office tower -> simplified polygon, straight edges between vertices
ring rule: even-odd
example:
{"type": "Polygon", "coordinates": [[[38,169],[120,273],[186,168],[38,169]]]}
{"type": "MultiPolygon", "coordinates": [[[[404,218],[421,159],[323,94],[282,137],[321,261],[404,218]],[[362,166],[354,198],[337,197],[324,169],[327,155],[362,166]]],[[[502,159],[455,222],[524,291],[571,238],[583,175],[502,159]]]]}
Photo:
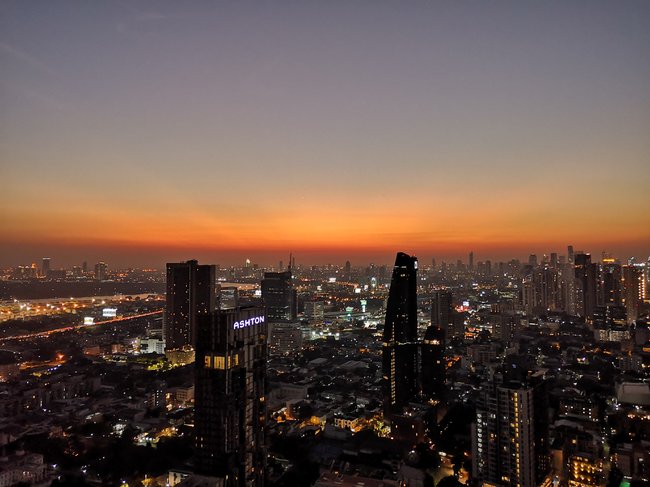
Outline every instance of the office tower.
{"type": "Polygon", "coordinates": [[[528,262],[528,265],[535,267],[537,266],[537,258],[536,254],[530,254],[528,262]]]}
{"type": "Polygon", "coordinates": [[[292,278],[292,272],[290,268],[289,270],[281,272],[265,272],[261,285],[262,298],[266,307],[266,315],[269,322],[288,321],[295,320],[297,316],[297,293],[293,287],[292,278]]]}
{"type": "Polygon", "coordinates": [[[100,263],[95,264],[95,280],[98,281],[102,281],[106,279],[107,275],[107,264],[103,262],[98,262],[100,263]]]}
{"type": "Polygon", "coordinates": [[[87,261],[84,261],[82,264],[82,270],[85,275],[88,271],[88,265],[87,261]]]}
{"type": "Polygon", "coordinates": [[[209,314],[216,309],[216,294],[215,281],[216,269],[214,265],[199,265],[196,259],[181,263],[168,263],[166,267],[166,299],[164,331],[164,339],[166,343],[166,350],[175,350],[195,347],[197,332],[197,320],[199,315],[209,314]]]}
{"type": "Polygon", "coordinates": [[[574,249],[572,245],[568,245],[567,250],[567,259],[568,263],[574,263],[574,249]]]}
{"type": "Polygon", "coordinates": [[[41,276],[45,278],[49,277],[51,259],[46,257],[42,259],[41,276]]]}
{"type": "Polygon", "coordinates": [[[554,252],[552,254],[551,252],[550,263],[551,267],[556,268],[558,264],[558,254],[554,252]]]}
{"type": "Polygon", "coordinates": [[[215,484],[225,487],[260,487],[264,486],[266,413],[265,390],[267,350],[267,326],[263,308],[257,307],[240,307],[235,309],[216,311],[198,316],[198,338],[196,347],[194,427],[195,435],[195,472],[200,475],[215,477],[220,481],[215,484]]]}
{"type": "Polygon", "coordinates": [[[447,340],[451,335],[450,331],[453,321],[453,314],[452,293],[448,291],[441,290],[432,292],[431,309],[431,325],[441,328],[444,340],[447,340]]]}
{"type": "Polygon", "coordinates": [[[509,365],[498,371],[492,371],[492,375],[481,387],[477,404],[476,422],[472,426],[473,474],[479,485],[494,485],[516,487],[535,487],[541,484],[549,470],[548,417],[548,397],[546,391],[546,382],[540,373],[529,375],[518,367],[509,365]]]}
{"type": "Polygon", "coordinates": [[[623,294],[628,322],[633,323],[638,317],[640,305],[646,297],[646,280],[644,274],[644,269],[643,264],[630,264],[623,267],[623,294]]]}
{"type": "Polygon", "coordinates": [[[396,412],[404,405],[415,398],[418,392],[417,381],[418,372],[417,355],[417,258],[401,252],[397,254],[391,280],[386,312],[382,355],[383,369],[386,391],[385,409],[389,412],[396,412]]]}
{"type": "Polygon", "coordinates": [[[469,254],[468,265],[469,263],[469,269],[471,273],[474,269],[474,254],[472,250],[469,254]]]}
{"type": "Polygon", "coordinates": [[[599,269],[597,264],[591,262],[591,255],[587,253],[577,253],[574,255],[575,275],[577,280],[579,300],[581,305],[578,310],[580,315],[584,317],[591,317],[597,303],[597,282],[599,269]]]}

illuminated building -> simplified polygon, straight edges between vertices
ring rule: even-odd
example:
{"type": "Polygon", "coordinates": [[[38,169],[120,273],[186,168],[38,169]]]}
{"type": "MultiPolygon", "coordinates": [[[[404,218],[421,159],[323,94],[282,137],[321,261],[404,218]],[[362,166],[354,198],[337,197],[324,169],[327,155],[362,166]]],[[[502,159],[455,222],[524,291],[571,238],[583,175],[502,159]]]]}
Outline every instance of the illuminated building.
{"type": "Polygon", "coordinates": [[[481,484],[486,484],[516,487],[534,487],[542,483],[549,470],[548,421],[548,399],[546,391],[546,382],[540,373],[527,376],[526,371],[516,367],[505,367],[501,370],[493,373],[492,377],[482,385],[477,403],[476,423],[472,424],[473,477],[481,484]]]}
{"type": "Polygon", "coordinates": [[[569,457],[568,484],[569,487],[596,487],[603,484],[603,460],[592,455],[584,454],[576,454],[569,457]]]}
{"type": "Polygon", "coordinates": [[[445,375],[446,369],[444,356],[445,340],[445,330],[439,326],[431,325],[426,330],[424,339],[421,345],[421,363],[422,393],[425,399],[441,400],[445,385],[445,375]]]}
{"type": "Polygon", "coordinates": [[[216,308],[215,276],[216,270],[214,265],[199,265],[195,259],[182,263],[168,263],[166,267],[166,295],[165,320],[163,329],[166,346],[166,350],[174,350],[195,347],[198,315],[211,313],[216,308]]]}
{"type": "Polygon", "coordinates": [[[223,487],[260,487],[264,485],[266,412],[265,392],[267,349],[267,326],[263,308],[257,307],[240,307],[236,309],[221,310],[199,316],[195,369],[195,472],[200,475],[216,477],[223,487]]]}
{"type": "Polygon", "coordinates": [[[417,313],[417,258],[401,252],[397,254],[391,281],[386,312],[382,355],[383,375],[385,382],[386,392],[385,407],[387,411],[394,412],[415,398],[418,392],[417,381],[418,374],[417,313]]]}
{"type": "Polygon", "coordinates": [[[264,278],[261,282],[261,288],[262,296],[267,312],[267,317],[270,322],[285,321],[295,320],[297,316],[297,293],[293,287],[292,278],[291,268],[283,272],[268,272],[264,273],[264,278]]]}
{"type": "Polygon", "coordinates": [[[646,297],[646,288],[647,282],[644,275],[645,265],[632,264],[623,266],[623,295],[627,314],[628,322],[634,322],[638,318],[639,308],[640,305],[646,297]]]}

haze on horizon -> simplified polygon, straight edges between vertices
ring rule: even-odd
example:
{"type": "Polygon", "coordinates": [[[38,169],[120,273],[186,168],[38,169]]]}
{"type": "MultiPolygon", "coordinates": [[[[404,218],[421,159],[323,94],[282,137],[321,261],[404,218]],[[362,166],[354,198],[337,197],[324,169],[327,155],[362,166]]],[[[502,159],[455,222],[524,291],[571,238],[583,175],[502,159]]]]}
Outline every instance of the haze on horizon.
{"type": "Polygon", "coordinates": [[[649,257],[650,241],[650,2],[628,0],[620,2],[574,1],[474,3],[468,2],[279,2],[264,4],[241,2],[5,2],[0,5],[0,219],[0,267],[28,263],[49,255],[56,266],[106,260],[112,267],[150,265],[196,257],[228,265],[248,258],[272,266],[293,251],[303,263],[390,263],[396,250],[411,252],[426,261],[464,259],[471,249],[479,259],[525,258],[529,253],[566,252],[567,243],[596,255],[605,250],[622,259],[649,257]]]}

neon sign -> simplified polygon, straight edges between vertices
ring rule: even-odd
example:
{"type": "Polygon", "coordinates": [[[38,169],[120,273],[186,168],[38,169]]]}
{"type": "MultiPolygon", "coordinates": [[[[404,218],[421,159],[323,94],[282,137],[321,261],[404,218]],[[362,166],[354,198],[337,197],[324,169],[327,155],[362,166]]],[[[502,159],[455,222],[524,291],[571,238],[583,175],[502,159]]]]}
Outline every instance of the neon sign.
{"type": "Polygon", "coordinates": [[[254,317],[237,321],[233,325],[233,329],[238,329],[245,328],[251,326],[260,324],[265,322],[265,316],[258,316],[254,317]]]}

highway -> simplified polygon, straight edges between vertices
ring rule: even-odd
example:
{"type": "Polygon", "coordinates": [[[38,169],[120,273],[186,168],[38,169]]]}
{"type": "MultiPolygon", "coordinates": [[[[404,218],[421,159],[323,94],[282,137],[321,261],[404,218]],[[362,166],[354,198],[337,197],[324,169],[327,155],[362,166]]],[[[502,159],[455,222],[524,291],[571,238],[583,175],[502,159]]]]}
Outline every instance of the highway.
{"type": "Polygon", "coordinates": [[[86,325],[86,324],[73,325],[50,330],[1,338],[0,341],[18,340],[50,336],[53,334],[76,330],[78,329],[89,328],[97,326],[120,322],[151,316],[162,314],[164,310],[159,310],[133,315],[118,317],[108,320],[86,325]]]}

